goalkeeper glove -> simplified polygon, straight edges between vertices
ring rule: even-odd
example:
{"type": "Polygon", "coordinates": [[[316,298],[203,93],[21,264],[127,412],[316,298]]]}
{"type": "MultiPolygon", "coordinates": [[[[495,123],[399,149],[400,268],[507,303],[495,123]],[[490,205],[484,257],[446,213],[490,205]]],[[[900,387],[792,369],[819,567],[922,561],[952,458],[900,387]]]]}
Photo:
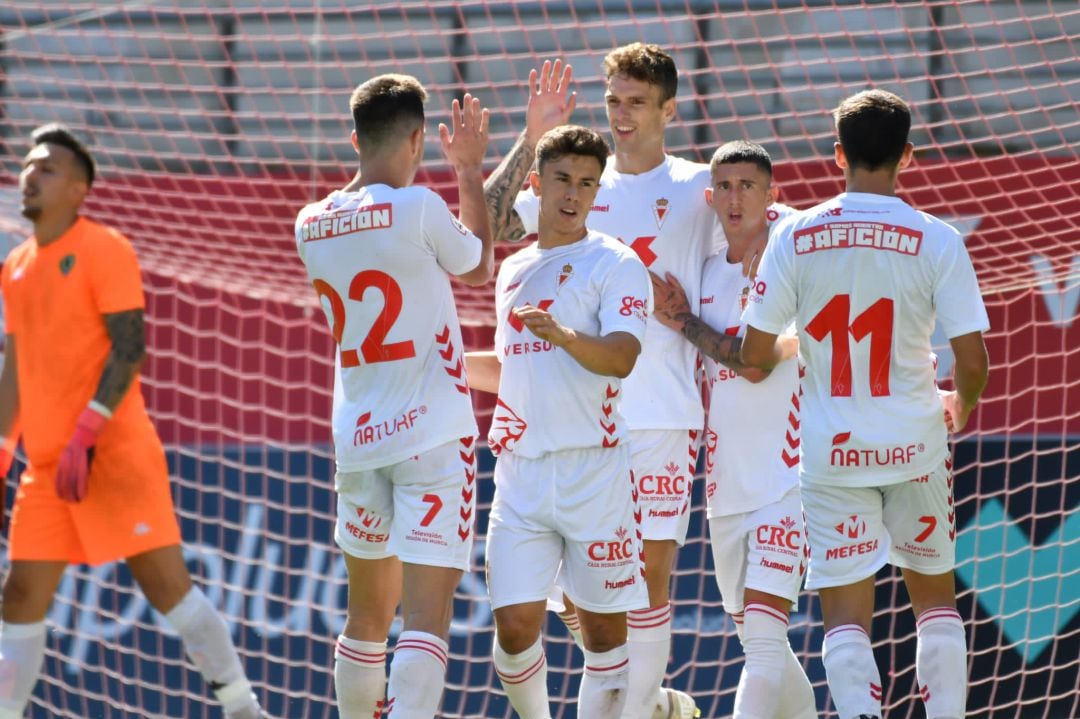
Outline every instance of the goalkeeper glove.
{"type": "Polygon", "coordinates": [[[93,446],[111,416],[111,412],[98,402],[94,401],[85,409],[79,417],[72,437],[61,455],[55,481],[57,495],[62,499],[69,502],[78,502],[85,498],[87,490],[87,484],[93,453],[93,446]]]}

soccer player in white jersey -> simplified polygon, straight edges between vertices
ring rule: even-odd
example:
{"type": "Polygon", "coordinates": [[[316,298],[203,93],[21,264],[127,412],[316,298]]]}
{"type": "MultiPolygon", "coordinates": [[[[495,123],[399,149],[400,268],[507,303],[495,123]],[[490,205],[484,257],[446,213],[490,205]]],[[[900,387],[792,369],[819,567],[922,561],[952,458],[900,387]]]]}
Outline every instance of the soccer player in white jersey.
{"type": "Polygon", "coordinates": [[[767,370],[783,356],[775,338],[797,317],[801,358],[805,365],[800,479],[810,553],[807,587],[819,590],[826,633],[822,652],[830,691],[840,719],[881,716],[882,685],[869,638],[874,600],[874,574],[887,563],[900,567],[917,620],[916,674],[928,719],[964,717],[966,692],[966,639],[954,594],[955,529],[947,432],[963,429],[987,380],[988,362],[982,334],[990,327],[974,271],[960,235],[953,227],[911,207],[895,195],[897,176],[911,161],[910,108],[899,97],[881,90],[867,90],[845,99],[834,113],[837,128],[836,163],[845,173],[846,193],[792,217],[775,229],[745,314],[748,326],[741,350],[742,362],[767,370]],[[936,318],[946,332],[955,355],[954,391],[937,394],[930,340],[936,318]]]}
{"type": "Polygon", "coordinates": [[[475,421],[463,371],[462,340],[449,280],[451,274],[470,285],[484,284],[492,276],[494,263],[489,222],[483,197],[481,166],[487,143],[487,114],[469,94],[452,108],[453,127],[439,126],[443,149],[458,178],[461,223],[434,191],[410,185],[423,156],[425,90],[414,77],[384,74],[359,85],[350,100],[355,129],[351,137],[361,165],[357,180],[300,211],[295,228],[298,251],[323,306],[337,345],[332,423],[337,469],[338,514],[335,539],[344,552],[349,581],[347,620],[335,650],[335,686],[342,719],[370,719],[384,711],[396,719],[431,719],[438,711],[444,686],[453,592],[470,562],[475,482],[475,421]],[[386,682],[386,640],[399,600],[404,620],[386,682]]]}
{"type": "Polygon", "coordinates": [[[725,610],[733,617],[746,657],[735,699],[734,719],[811,719],[817,716],[813,690],[787,639],[789,611],[797,601],[805,569],[803,520],[798,487],[799,443],[799,380],[796,360],[797,340],[792,333],[784,336],[785,360],[770,372],[744,366],[738,357],[745,326],[741,319],[752,282],[741,274],[741,261],[761,231],[794,211],[775,202],[778,190],[772,183],[772,161],[764,147],[737,140],[721,146],[712,157],[709,200],[724,229],[729,246],[705,262],[699,315],[694,314],[679,283],[654,277],[655,319],[680,332],[705,355],[710,390],[706,432],[706,491],[711,544],[717,582],[725,610]]]}
{"type": "Polygon", "coordinates": [[[494,352],[468,353],[468,380],[476,388],[499,393],[488,442],[497,456],[494,497],[487,540],[488,586],[496,624],[495,670],[521,719],[550,719],[546,663],[541,636],[547,598],[559,573],[561,586],[577,607],[584,643],[585,669],[579,692],[578,716],[593,719],[619,719],[627,697],[629,677],[626,612],[648,604],[641,554],[640,513],[621,408],[622,379],[629,375],[638,357],[652,303],[649,275],[634,252],[611,237],[587,229],[584,223],[595,198],[608,148],[601,135],[580,126],[563,126],[546,133],[537,144],[537,169],[530,178],[541,199],[538,240],[502,262],[496,284],[496,331],[494,352]]]}
{"type": "MultiPolygon", "coordinates": [[[[631,434],[632,463],[641,495],[649,608],[628,615],[632,681],[626,719],[690,719],[697,711],[692,699],[682,692],[660,689],[670,654],[671,633],[670,578],[678,546],[686,540],[691,489],[704,418],[700,389],[696,377],[697,350],[675,331],[650,320],[639,364],[626,383],[624,411],[631,434]]],[[[615,237],[633,249],[652,272],[674,275],[697,306],[703,261],[723,244],[722,232],[703,195],[710,184],[708,166],[669,155],[664,148],[664,130],[675,116],[678,75],[674,60],[658,46],[635,43],[612,50],[604,60],[607,115],[615,151],[606,163],[599,191],[588,218],[588,227],[615,237]]],[[[528,147],[547,124],[565,120],[573,109],[574,97],[568,94],[570,71],[544,64],[538,87],[533,81],[525,131],[512,151],[485,184],[496,239],[514,240],[536,230],[538,200],[532,191],[518,192],[529,166],[528,147]]],[[[573,630],[573,611],[561,615],[573,630]]]]}

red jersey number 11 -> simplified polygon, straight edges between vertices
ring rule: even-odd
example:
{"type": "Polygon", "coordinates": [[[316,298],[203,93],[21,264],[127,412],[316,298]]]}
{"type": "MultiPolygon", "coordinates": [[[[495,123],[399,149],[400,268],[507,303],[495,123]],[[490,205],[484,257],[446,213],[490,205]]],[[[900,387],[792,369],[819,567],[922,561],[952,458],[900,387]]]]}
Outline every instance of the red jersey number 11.
{"type": "Polygon", "coordinates": [[[870,336],[869,376],[871,396],[890,396],[889,384],[893,325],[893,299],[881,297],[848,323],[851,311],[849,294],[840,294],[833,297],[805,327],[806,333],[820,342],[831,336],[832,348],[831,375],[831,396],[850,397],[852,392],[851,352],[848,335],[857,343],[870,336]]]}

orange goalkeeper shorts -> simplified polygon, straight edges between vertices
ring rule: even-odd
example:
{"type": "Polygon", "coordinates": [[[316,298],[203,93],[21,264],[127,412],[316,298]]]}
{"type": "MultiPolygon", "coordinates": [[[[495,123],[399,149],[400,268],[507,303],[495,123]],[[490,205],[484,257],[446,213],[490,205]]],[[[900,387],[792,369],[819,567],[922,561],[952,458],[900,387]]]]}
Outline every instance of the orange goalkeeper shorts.
{"type": "Polygon", "coordinates": [[[69,503],[59,498],[55,489],[56,464],[41,467],[29,466],[22,475],[12,513],[9,538],[9,558],[14,561],[64,561],[70,563],[96,565],[136,555],[151,550],[180,543],[180,534],[171,496],[165,455],[158,446],[125,451],[102,452],[94,455],[86,496],[80,503],[69,503]]]}

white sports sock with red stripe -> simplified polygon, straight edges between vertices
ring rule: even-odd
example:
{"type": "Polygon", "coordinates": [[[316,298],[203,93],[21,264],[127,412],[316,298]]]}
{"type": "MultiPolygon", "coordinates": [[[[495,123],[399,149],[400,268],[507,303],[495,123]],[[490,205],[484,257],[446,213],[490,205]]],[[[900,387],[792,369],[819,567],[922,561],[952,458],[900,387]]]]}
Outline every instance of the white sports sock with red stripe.
{"type": "Polygon", "coordinates": [[[584,651],[584,647],[580,622],[574,608],[567,611],[557,613],[558,618],[563,622],[578,648],[584,651]]]}
{"type": "Polygon", "coordinates": [[[746,603],[744,614],[742,642],[745,654],[745,661],[736,693],[734,712],[735,719],[771,719],[776,712],[779,701],[786,656],[789,647],[787,639],[788,619],[786,613],[759,602],[746,603]]]}
{"type": "Polygon", "coordinates": [[[367,719],[380,714],[385,695],[386,681],[386,642],[368,642],[352,639],[340,634],[335,650],[334,678],[338,709],[341,719],[367,719]]]}
{"type": "Polygon", "coordinates": [[[837,626],[825,634],[822,653],[831,697],[840,719],[853,719],[862,715],[882,717],[881,700],[882,694],[881,681],[869,637],[860,626],[853,624],[837,626]]]}
{"type": "Polygon", "coordinates": [[[623,719],[651,719],[660,708],[666,711],[668,707],[668,700],[661,689],[669,659],[671,639],[671,608],[670,603],[643,610],[635,610],[627,612],[628,642],[630,665],[629,690],[622,715],[623,719]]]}
{"type": "Polygon", "coordinates": [[[780,700],[777,706],[775,716],[779,719],[817,719],[818,715],[816,704],[816,697],[812,686],[801,663],[788,643],[786,650],[785,662],[781,684],[780,700]]]}
{"type": "Polygon", "coordinates": [[[547,666],[542,641],[539,637],[534,644],[523,652],[512,655],[505,652],[496,639],[494,651],[494,664],[503,688],[520,719],[550,719],[550,711],[547,688],[547,666]]]}
{"type": "Polygon", "coordinates": [[[438,711],[444,690],[448,647],[446,642],[440,638],[425,632],[415,631],[403,631],[399,636],[391,663],[387,689],[386,714],[393,719],[432,719],[438,711]]]}
{"type": "Polygon", "coordinates": [[[627,643],[605,652],[592,652],[585,650],[585,668],[579,691],[578,704],[578,716],[593,719],[618,719],[622,716],[628,691],[630,672],[629,653],[627,643]]]}
{"type": "Polygon", "coordinates": [[[916,674],[928,719],[957,719],[965,715],[967,682],[967,649],[965,632],[960,615],[955,609],[948,607],[935,607],[924,611],[917,619],[916,674]]]}

